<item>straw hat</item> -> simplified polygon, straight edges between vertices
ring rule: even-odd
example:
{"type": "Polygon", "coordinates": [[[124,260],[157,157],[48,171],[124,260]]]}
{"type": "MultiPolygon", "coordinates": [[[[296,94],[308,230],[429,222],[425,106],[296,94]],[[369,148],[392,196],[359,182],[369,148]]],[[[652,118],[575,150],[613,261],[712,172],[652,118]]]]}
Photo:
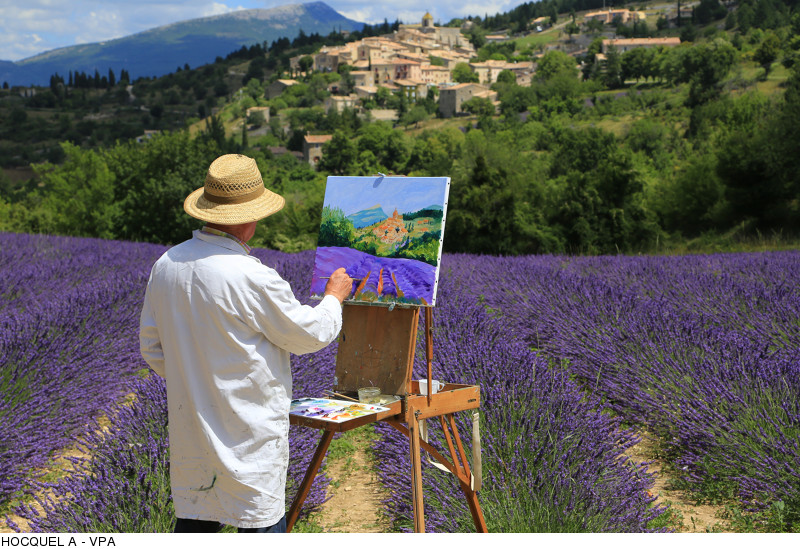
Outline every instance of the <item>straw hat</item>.
{"type": "Polygon", "coordinates": [[[244,155],[226,154],[213,161],[209,168],[204,186],[191,193],[184,202],[184,209],[190,216],[209,222],[230,225],[247,223],[261,219],[277,212],[283,208],[285,201],[283,197],[269,190],[265,186],[255,160],[244,155]]]}

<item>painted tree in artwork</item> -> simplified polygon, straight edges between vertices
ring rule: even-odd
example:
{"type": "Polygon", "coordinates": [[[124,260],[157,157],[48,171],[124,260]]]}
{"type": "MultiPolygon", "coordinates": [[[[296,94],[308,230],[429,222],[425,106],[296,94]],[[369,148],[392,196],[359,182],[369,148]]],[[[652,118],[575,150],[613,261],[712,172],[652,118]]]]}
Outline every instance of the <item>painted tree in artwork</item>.
{"type": "Polygon", "coordinates": [[[352,222],[345,217],[344,213],[340,208],[325,206],[322,212],[322,216],[319,233],[318,246],[331,246],[350,247],[354,238],[354,227],[352,222]]]}

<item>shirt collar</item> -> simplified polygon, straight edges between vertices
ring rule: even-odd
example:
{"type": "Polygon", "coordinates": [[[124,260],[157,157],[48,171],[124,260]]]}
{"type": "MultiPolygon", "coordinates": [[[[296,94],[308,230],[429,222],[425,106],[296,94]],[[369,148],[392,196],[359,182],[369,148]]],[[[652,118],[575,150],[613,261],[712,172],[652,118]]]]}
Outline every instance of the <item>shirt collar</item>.
{"type": "Polygon", "coordinates": [[[229,239],[235,242],[241,246],[248,255],[250,254],[252,248],[245,242],[241,240],[235,236],[220,230],[206,226],[201,227],[201,232],[208,234],[224,237],[229,239]]]}

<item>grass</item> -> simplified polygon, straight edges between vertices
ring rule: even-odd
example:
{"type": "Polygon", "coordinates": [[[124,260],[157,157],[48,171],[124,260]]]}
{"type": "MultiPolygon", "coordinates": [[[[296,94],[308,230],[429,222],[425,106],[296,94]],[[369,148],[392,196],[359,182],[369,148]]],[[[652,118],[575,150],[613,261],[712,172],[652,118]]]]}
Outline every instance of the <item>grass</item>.
{"type": "Polygon", "coordinates": [[[561,32],[561,28],[557,25],[538,33],[534,32],[522,38],[515,38],[514,41],[518,50],[523,50],[529,47],[534,50],[552,43],[557,42],[560,38],[561,32]]]}
{"type": "Polygon", "coordinates": [[[742,234],[738,227],[722,235],[704,235],[689,239],[682,239],[674,241],[661,241],[644,253],[663,255],[682,255],[724,253],[760,252],[794,250],[800,249],[800,237],[787,235],[777,232],[763,234],[757,231],[753,234],[742,234]]]}
{"type": "Polygon", "coordinates": [[[410,136],[417,136],[421,134],[425,131],[440,131],[447,128],[458,128],[470,125],[478,121],[478,117],[474,116],[465,116],[467,117],[439,118],[431,118],[420,122],[418,127],[410,127],[407,129],[399,125],[398,128],[403,129],[406,134],[410,136]]]}

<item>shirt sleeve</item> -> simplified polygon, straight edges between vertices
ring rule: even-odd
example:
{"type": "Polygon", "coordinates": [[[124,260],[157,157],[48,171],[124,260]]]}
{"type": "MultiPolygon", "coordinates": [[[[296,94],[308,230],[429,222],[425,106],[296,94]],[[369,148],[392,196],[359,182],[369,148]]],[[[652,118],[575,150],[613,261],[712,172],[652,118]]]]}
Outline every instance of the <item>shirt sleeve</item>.
{"type": "Polygon", "coordinates": [[[301,304],[295,297],[288,283],[271,269],[265,267],[264,272],[252,280],[253,286],[251,290],[254,300],[250,313],[255,328],[264,333],[273,344],[292,353],[299,355],[318,351],[334,341],[338,335],[342,324],[342,308],[338,299],[332,296],[327,296],[315,307],[301,304]]]}
{"type": "Polygon", "coordinates": [[[140,323],[139,338],[141,355],[153,371],[161,377],[165,377],[165,363],[161,340],[153,313],[151,302],[151,291],[150,284],[148,283],[142,311],[140,317],[140,323]]]}

